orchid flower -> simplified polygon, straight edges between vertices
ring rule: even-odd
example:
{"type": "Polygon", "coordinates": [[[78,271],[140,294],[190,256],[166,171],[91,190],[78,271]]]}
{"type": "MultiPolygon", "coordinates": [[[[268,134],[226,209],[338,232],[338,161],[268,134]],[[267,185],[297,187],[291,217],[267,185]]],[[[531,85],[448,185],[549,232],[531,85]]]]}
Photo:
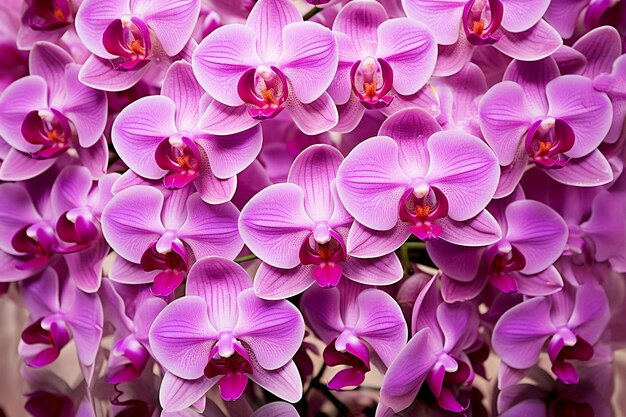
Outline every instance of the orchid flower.
{"type": "Polygon", "coordinates": [[[348,239],[348,248],[359,256],[392,252],[404,243],[412,233],[423,240],[441,239],[464,246],[479,246],[495,243],[501,236],[497,223],[489,213],[483,210],[492,197],[499,177],[499,170],[495,156],[485,143],[479,139],[461,131],[442,131],[436,120],[420,109],[407,109],[393,115],[384,122],[377,137],[368,139],[353,149],[339,168],[337,175],[337,190],[343,204],[356,221],[348,239]]]}
{"type": "Polygon", "coordinates": [[[61,155],[71,148],[77,152],[82,164],[88,167],[94,178],[104,174],[108,158],[105,139],[103,135],[107,113],[107,101],[104,93],[85,86],[78,81],[78,72],[80,67],[65,50],[51,43],[38,43],[32,48],[29,60],[30,76],[24,77],[11,84],[0,97],[0,136],[12,147],[2,164],[0,170],[0,179],[7,181],[18,181],[32,178],[49,169],[61,155]]]}
{"type": "Polygon", "coordinates": [[[440,240],[427,243],[428,255],[445,274],[442,278],[442,292],[446,301],[462,301],[474,298],[488,283],[504,292],[517,292],[530,296],[549,295],[560,290],[563,285],[561,276],[553,265],[565,249],[568,238],[567,225],[558,213],[545,204],[531,200],[525,200],[523,190],[519,189],[509,197],[492,201],[486,208],[494,216],[503,232],[502,238],[490,246],[471,248],[451,244],[440,240]]]}
{"type": "MultiPolygon", "coordinates": [[[[189,187],[176,191],[162,190],[144,184],[127,188],[117,193],[105,207],[102,216],[102,230],[107,241],[118,255],[131,263],[139,264],[144,271],[158,271],[153,278],[152,290],[155,295],[166,296],[172,293],[182,282],[189,268],[196,260],[206,256],[219,255],[233,259],[239,252],[243,246],[237,230],[237,219],[239,212],[230,202],[219,205],[209,205],[202,201],[198,193],[192,193],[189,187]]],[[[135,276],[130,276],[121,282],[136,283],[146,283],[138,280],[135,276]]]]}
{"type": "Polygon", "coordinates": [[[594,282],[589,282],[577,288],[566,286],[559,292],[547,297],[538,297],[527,300],[511,308],[502,315],[496,324],[493,332],[492,341],[493,348],[505,364],[514,369],[527,369],[536,364],[540,353],[547,341],[547,352],[552,365],[552,372],[565,384],[576,384],[579,379],[578,372],[570,360],[588,361],[594,354],[593,346],[600,338],[610,318],[606,293],[600,285],[594,282]]]}
{"type": "Polygon", "coordinates": [[[17,33],[17,42],[20,49],[30,49],[39,41],[57,42],[73,24],[74,16],[81,1],[71,0],[28,0],[21,20],[21,24],[17,33]]]}
{"type": "Polygon", "coordinates": [[[437,52],[433,36],[428,29],[418,22],[407,18],[389,19],[387,13],[381,4],[373,0],[357,0],[349,3],[343,7],[334,22],[333,30],[339,46],[339,63],[337,73],[328,91],[340,108],[340,116],[345,115],[350,121],[342,121],[342,131],[351,131],[357,126],[366,110],[380,110],[390,116],[396,108],[388,108],[396,95],[410,96],[417,93],[428,81],[435,66],[437,52]]]}
{"type": "Polygon", "coordinates": [[[348,231],[354,219],[343,208],[334,188],[335,175],[343,158],[339,151],[328,145],[313,145],[302,152],[294,162],[289,173],[288,182],[267,187],[251,199],[242,211],[238,228],[247,247],[264,262],[257,272],[254,284],[255,294],[268,299],[287,298],[303,291],[315,282],[322,287],[335,287],[343,276],[354,281],[372,285],[387,285],[399,280],[402,275],[401,265],[395,253],[384,256],[375,255],[370,259],[354,258],[346,248],[348,231]]]}
{"type": "Polygon", "coordinates": [[[479,109],[481,129],[488,144],[493,148],[503,169],[496,197],[500,198],[511,193],[522,176],[529,162],[542,169],[555,180],[569,185],[588,187],[605,184],[611,181],[613,177],[608,161],[597,148],[610,129],[612,120],[612,105],[607,95],[594,89],[591,80],[579,75],[569,75],[559,76],[559,70],[553,58],[531,63],[513,61],[506,71],[505,80],[491,88],[480,101],[479,109]]]}
{"type": "Polygon", "coordinates": [[[200,10],[200,0],[165,0],[157,2],[148,1],[110,0],[104,2],[99,0],[84,0],[76,16],[76,30],[85,47],[92,53],[83,66],[80,73],[80,81],[92,87],[108,91],[121,91],[133,86],[150,70],[158,71],[162,63],[169,63],[169,59],[179,54],[188,43],[200,10]]]}
{"type": "Polygon", "coordinates": [[[398,412],[410,406],[425,381],[441,408],[453,412],[461,412],[466,409],[457,401],[451,388],[456,384],[472,383],[474,375],[470,361],[464,351],[475,342],[478,332],[478,311],[473,305],[466,303],[443,304],[434,276],[420,293],[414,307],[412,319],[412,338],[396,357],[385,375],[381,389],[381,405],[398,412]]]}
{"type": "Polygon", "coordinates": [[[200,84],[215,101],[210,104],[200,123],[200,128],[211,134],[224,134],[235,133],[251,127],[263,120],[273,118],[286,109],[298,127],[305,133],[311,135],[324,132],[336,125],[338,118],[336,108],[326,90],[334,77],[338,61],[337,43],[331,31],[318,24],[303,21],[295,5],[288,0],[258,0],[251,11],[245,25],[233,24],[218,28],[203,40],[194,52],[192,61],[194,72],[200,84]]]}
{"type": "Polygon", "coordinates": [[[193,182],[204,201],[211,204],[225,203],[231,199],[236,189],[236,175],[252,163],[261,148],[262,138],[260,127],[256,126],[234,135],[226,136],[209,135],[198,130],[197,122],[210,100],[194,79],[191,64],[180,61],[171,65],[166,76],[160,96],[148,96],[133,102],[120,113],[112,126],[112,142],[123,161],[140,176],[151,179],[162,179],[166,188],[177,189],[182,188],[193,182]]]}
{"type": "Polygon", "coordinates": [[[324,361],[328,366],[347,365],[348,367],[339,371],[327,384],[330,389],[341,389],[348,386],[358,386],[364,381],[365,375],[371,369],[370,356],[384,372],[406,343],[408,331],[400,308],[394,299],[383,291],[347,280],[342,280],[336,288],[326,289],[315,287],[309,289],[302,295],[301,308],[308,324],[326,345],[323,355],[324,361]]]}
{"type": "Polygon", "coordinates": [[[209,257],[197,262],[192,268],[188,277],[185,296],[169,304],[157,317],[149,332],[149,340],[154,356],[167,372],[161,386],[161,404],[165,411],[175,411],[188,407],[202,397],[214,385],[218,385],[222,399],[232,401],[240,398],[250,379],[277,396],[291,402],[297,402],[302,394],[302,387],[297,369],[291,359],[301,345],[304,334],[304,322],[298,310],[287,301],[265,301],[254,295],[250,278],[243,268],[223,258],[209,257]]]}
{"type": "Polygon", "coordinates": [[[620,1],[618,0],[551,0],[549,7],[545,11],[544,19],[554,27],[564,39],[568,39],[572,37],[576,31],[576,27],[579,22],[581,14],[583,14],[582,22],[585,27],[590,28],[597,26],[600,21],[602,16],[613,6],[620,1]]]}
{"type": "Polygon", "coordinates": [[[56,360],[62,348],[73,339],[75,341],[79,360],[82,366],[84,376],[89,385],[92,377],[94,361],[99,350],[103,331],[103,312],[100,300],[96,294],[86,294],[79,290],[71,280],[61,280],[54,269],[47,268],[37,276],[21,283],[22,294],[31,316],[30,324],[23,330],[18,348],[20,355],[28,366],[35,367],[45,366],[56,360]]]}
{"type": "Polygon", "coordinates": [[[428,0],[402,0],[405,12],[411,18],[422,22],[432,31],[439,46],[439,57],[434,75],[446,76],[458,72],[470,59],[476,47],[491,45],[499,51],[513,58],[526,61],[532,61],[544,58],[554,53],[563,43],[557,31],[541,18],[550,4],[550,0],[453,0],[442,3],[428,0]]]}

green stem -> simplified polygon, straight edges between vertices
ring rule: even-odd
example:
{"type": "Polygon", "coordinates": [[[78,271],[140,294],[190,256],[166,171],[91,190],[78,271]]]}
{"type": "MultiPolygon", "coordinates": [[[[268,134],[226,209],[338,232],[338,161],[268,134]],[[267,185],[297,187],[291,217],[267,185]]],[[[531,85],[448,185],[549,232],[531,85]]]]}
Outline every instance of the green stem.
{"type": "Polygon", "coordinates": [[[425,243],[423,242],[407,242],[403,244],[403,247],[405,247],[408,249],[425,249],[425,243]]]}
{"type": "Polygon", "coordinates": [[[258,258],[256,255],[252,254],[253,255],[248,255],[240,257],[235,259],[234,262],[239,263],[247,262],[250,261],[254,260],[258,258]]]}
{"type": "Polygon", "coordinates": [[[310,19],[318,13],[322,11],[323,9],[321,8],[315,7],[310,10],[303,16],[303,20],[306,21],[310,19]]]}

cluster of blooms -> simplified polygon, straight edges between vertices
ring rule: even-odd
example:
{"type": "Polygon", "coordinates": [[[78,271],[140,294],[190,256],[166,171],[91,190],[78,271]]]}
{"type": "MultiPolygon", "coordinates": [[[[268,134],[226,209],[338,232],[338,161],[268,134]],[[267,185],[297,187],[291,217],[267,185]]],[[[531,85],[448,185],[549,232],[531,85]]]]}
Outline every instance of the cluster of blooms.
{"type": "Polygon", "coordinates": [[[622,175],[626,149],[626,1],[592,0],[134,0],[4,0],[0,6],[0,293],[25,306],[29,314],[18,345],[24,379],[30,383],[25,409],[34,417],[266,416],[333,415],[606,417],[612,415],[613,352],[626,344],[626,175],[622,175]],[[67,344],[75,344],[83,383],[71,386],[43,368],[57,360],[67,344]]]}

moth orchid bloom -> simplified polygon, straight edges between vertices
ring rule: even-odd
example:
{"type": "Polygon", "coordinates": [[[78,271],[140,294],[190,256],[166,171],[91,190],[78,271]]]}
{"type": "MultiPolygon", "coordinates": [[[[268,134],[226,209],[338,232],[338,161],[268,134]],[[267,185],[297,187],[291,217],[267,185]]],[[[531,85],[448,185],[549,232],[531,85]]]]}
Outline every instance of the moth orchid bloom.
{"type": "Polygon", "coordinates": [[[19,181],[35,177],[52,166],[58,158],[71,148],[77,152],[82,164],[89,168],[95,178],[105,173],[108,157],[106,141],[103,135],[107,116],[107,100],[104,92],[91,89],[78,81],[78,72],[80,67],[65,50],[51,43],[43,42],[35,45],[31,51],[29,61],[30,75],[13,82],[0,97],[0,135],[12,148],[6,156],[0,168],[0,179],[7,181],[19,181]]]}
{"type": "Polygon", "coordinates": [[[228,402],[240,398],[250,379],[280,398],[292,402],[298,401],[302,394],[302,386],[298,372],[292,358],[300,346],[304,336],[304,322],[297,308],[285,300],[275,301],[265,301],[255,296],[250,278],[243,268],[231,261],[216,257],[208,257],[199,261],[192,267],[187,280],[186,295],[172,302],[158,315],[149,332],[149,340],[155,359],[167,370],[161,386],[160,398],[164,411],[178,411],[191,405],[203,397],[212,386],[218,385],[221,397],[228,402]]]}
{"type": "Polygon", "coordinates": [[[454,0],[443,3],[426,0],[402,0],[403,7],[408,17],[423,22],[432,32],[439,46],[439,56],[434,75],[445,76],[456,73],[469,61],[475,48],[491,45],[499,51],[515,59],[532,61],[544,58],[554,53],[563,43],[557,31],[541,18],[550,4],[550,0],[454,0]]]}
{"type": "Polygon", "coordinates": [[[31,316],[31,323],[23,330],[18,348],[19,353],[29,367],[43,367],[55,361],[63,347],[74,339],[84,376],[88,383],[91,381],[94,362],[99,349],[103,331],[103,309],[100,300],[96,294],[86,294],[79,290],[71,280],[61,280],[54,269],[48,267],[39,275],[21,283],[22,294],[31,316]]]}
{"type": "Polygon", "coordinates": [[[609,163],[597,148],[609,131],[612,121],[612,105],[607,95],[594,89],[592,80],[579,75],[560,75],[555,61],[552,57],[532,63],[513,61],[507,69],[503,81],[493,87],[484,95],[479,104],[480,126],[486,140],[498,157],[502,170],[502,178],[496,194],[497,199],[510,194],[530,163],[544,170],[551,178],[568,185],[588,187],[609,183],[613,177],[609,163]]]}
{"type": "Polygon", "coordinates": [[[117,275],[116,281],[126,283],[146,283],[145,279],[153,280],[152,290],[155,295],[166,296],[172,293],[182,282],[189,268],[196,260],[206,256],[215,255],[233,258],[239,253],[243,245],[237,229],[237,219],[239,212],[231,202],[218,205],[209,205],[202,201],[198,193],[194,193],[188,188],[174,191],[162,190],[144,185],[137,185],[125,189],[117,193],[105,207],[102,216],[102,230],[107,241],[118,255],[131,263],[139,264],[145,272],[155,271],[155,275],[136,274],[125,277],[117,275]]]}
{"type": "Polygon", "coordinates": [[[400,307],[393,298],[383,291],[347,280],[342,280],[336,288],[328,289],[313,287],[307,290],[301,298],[301,307],[307,323],[326,345],[323,355],[325,363],[330,366],[347,365],[348,367],[339,371],[327,384],[330,389],[340,389],[350,386],[358,386],[364,381],[365,375],[371,368],[370,361],[374,362],[384,372],[407,342],[408,331],[400,307]]]}
{"type": "Polygon", "coordinates": [[[254,287],[258,296],[269,299],[287,298],[303,291],[314,283],[322,287],[335,287],[343,276],[354,281],[372,285],[387,285],[398,281],[402,275],[402,267],[395,253],[371,259],[362,259],[351,256],[346,247],[348,231],[354,220],[345,210],[334,189],[335,176],[343,158],[339,151],[328,145],[315,145],[308,148],[297,157],[290,170],[287,183],[273,185],[264,189],[253,197],[243,209],[239,222],[240,233],[247,247],[263,261],[255,277],[254,287]]]}
{"type": "Polygon", "coordinates": [[[436,120],[420,109],[406,109],[395,114],[386,120],[380,128],[379,136],[366,140],[353,149],[341,165],[337,174],[337,191],[346,209],[356,220],[348,239],[348,248],[358,256],[369,256],[375,253],[388,253],[398,248],[412,234],[423,240],[441,239],[464,246],[480,246],[495,243],[501,236],[497,222],[484,209],[493,196],[499,177],[499,169],[495,155],[483,141],[462,131],[442,131],[436,120]]]}
{"type": "Polygon", "coordinates": [[[155,318],[166,305],[165,301],[160,298],[137,295],[136,300],[124,300],[111,281],[104,279],[101,294],[107,319],[114,327],[113,347],[109,355],[106,380],[110,384],[116,384],[133,381],[139,378],[151,359],[148,338],[148,332],[155,318]],[[137,304],[134,309],[129,308],[132,301],[137,304]]]}
{"type": "Polygon", "coordinates": [[[21,20],[21,24],[17,33],[17,43],[20,49],[30,49],[36,42],[41,41],[57,42],[67,31],[73,23],[78,4],[72,0],[30,0],[26,2],[26,7],[21,20]]]}
{"type": "Polygon", "coordinates": [[[444,273],[442,277],[442,293],[447,302],[463,301],[475,298],[488,282],[502,292],[517,292],[530,296],[540,296],[549,295],[560,290],[563,285],[562,277],[553,265],[564,252],[568,238],[567,224],[556,211],[541,202],[524,199],[523,190],[519,189],[509,197],[492,201],[486,208],[498,222],[503,234],[499,241],[489,246],[471,248],[451,244],[440,240],[427,243],[428,252],[431,258],[444,273]]]}
{"type": "Polygon", "coordinates": [[[245,25],[233,24],[218,28],[203,40],[194,52],[192,61],[194,72],[199,83],[215,101],[210,104],[200,123],[202,129],[213,134],[235,133],[253,126],[262,120],[274,118],[286,109],[297,126],[305,133],[311,135],[322,133],[336,125],[338,118],[336,108],[326,90],[334,77],[338,60],[337,44],[333,35],[328,29],[319,24],[303,21],[295,5],[288,0],[259,0],[251,10],[245,25]]]}
{"type": "Polygon", "coordinates": [[[413,336],[406,346],[400,351],[385,375],[381,389],[381,405],[391,408],[394,412],[400,412],[411,404],[425,381],[440,407],[445,410],[458,413],[463,411],[467,408],[458,402],[453,391],[454,386],[473,382],[474,374],[471,363],[465,351],[475,343],[478,334],[479,318],[476,307],[468,303],[443,303],[434,276],[421,291],[415,304],[412,317],[412,326],[413,336]]]}
{"type": "Polygon", "coordinates": [[[76,30],[83,44],[93,55],[88,58],[80,71],[80,81],[92,87],[107,91],[120,91],[130,88],[151,70],[159,72],[159,66],[170,62],[170,58],[180,53],[189,41],[200,12],[201,0],[166,0],[158,2],[145,1],[113,0],[103,2],[99,0],[84,0],[76,16],[76,30]]]}
{"type": "Polygon", "coordinates": [[[193,182],[204,201],[211,204],[225,203],[233,197],[236,189],[236,175],[253,162],[261,148],[262,136],[260,125],[230,136],[215,136],[200,131],[197,126],[198,120],[211,99],[205,93],[195,80],[190,63],[178,61],[169,68],[160,95],[144,97],[130,104],[117,117],[112,128],[112,141],[122,160],[140,176],[151,179],[162,179],[165,187],[173,189],[182,188],[193,182]]]}
{"type": "Polygon", "coordinates": [[[92,179],[90,172],[87,168],[78,166],[69,166],[64,169],[55,180],[51,190],[51,205],[57,219],[55,226],[56,235],[70,247],[61,251],[69,269],[69,275],[81,291],[92,293],[98,290],[102,276],[102,265],[110,248],[102,236],[100,220],[104,206],[113,196],[111,190],[114,182],[119,178],[119,174],[104,174],[96,184],[92,179]]]}
{"type": "Polygon", "coordinates": [[[417,21],[406,18],[390,19],[382,5],[374,0],[357,0],[349,3],[341,9],[333,24],[333,31],[339,44],[339,64],[337,73],[328,91],[340,108],[341,118],[351,118],[350,122],[342,120],[343,131],[351,131],[357,126],[366,110],[381,110],[389,116],[397,109],[388,107],[398,93],[405,96],[414,95],[427,83],[434,69],[437,55],[436,45],[433,36],[427,28],[417,21]]]}
{"type": "Polygon", "coordinates": [[[608,10],[620,2],[613,0],[552,0],[547,10],[546,9],[544,19],[555,28],[564,39],[572,38],[576,32],[576,28],[580,21],[586,29],[598,26],[608,10]],[[583,15],[581,20],[581,14],[583,15]]]}
{"type": "Polygon", "coordinates": [[[550,296],[529,299],[511,308],[502,315],[495,326],[492,338],[493,349],[508,367],[520,370],[530,368],[538,362],[540,354],[547,342],[547,352],[552,364],[551,371],[565,384],[576,384],[579,379],[577,370],[570,360],[589,361],[594,353],[593,345],[599,340],[610,319],[608,300],[604,289],[596,282],[589,282],[579,287],[567,286],[560,291],[550,296]]]}

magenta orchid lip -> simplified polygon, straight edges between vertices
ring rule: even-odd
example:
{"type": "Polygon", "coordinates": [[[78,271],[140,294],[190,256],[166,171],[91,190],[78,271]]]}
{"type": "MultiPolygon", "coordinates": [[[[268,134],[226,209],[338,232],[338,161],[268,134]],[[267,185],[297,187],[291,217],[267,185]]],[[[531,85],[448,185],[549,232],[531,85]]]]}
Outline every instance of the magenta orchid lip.
{"type": "Polygon", "coordinates": [[[4,0],[0,17],[0,296],[18,314],[1,318],[17,330],[0,354],[8,379],[0,395],[0,415],[24,412],[34,417],[294,417],[301,416],[616,417],[615,382],[625,378],[616,361],[626,341],[623,317],[626,306],[626,175],[626,0],[4,0]]]}

